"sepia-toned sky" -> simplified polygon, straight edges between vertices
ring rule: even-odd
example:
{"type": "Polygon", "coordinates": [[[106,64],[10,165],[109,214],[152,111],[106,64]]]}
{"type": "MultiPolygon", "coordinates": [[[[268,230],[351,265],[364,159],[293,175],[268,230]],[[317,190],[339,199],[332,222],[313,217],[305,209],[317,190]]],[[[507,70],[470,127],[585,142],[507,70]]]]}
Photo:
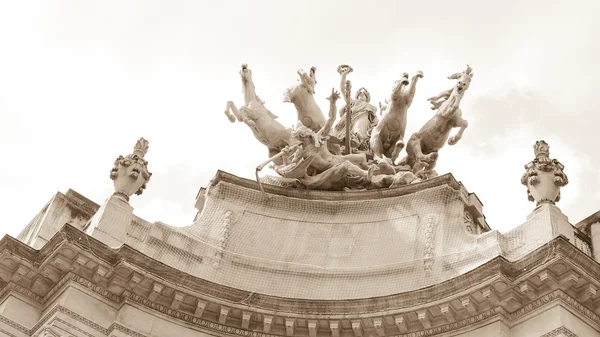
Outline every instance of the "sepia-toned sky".
{"type": "Polygon", "coordinates": [[[505,232],[521,224],[535,205],[527,201],[526,188],[519,183],[526,163],[533,159],[533,143],[542,138],[550,144],[550,155],[563,163],[570,182],[562,191],[562,200],[558,205],[574,224],[600,209],[600,84],[599,1],[383,1],[258,1],[3,1],[0,5],[0,235],[17,235],[56,192],[71,188],[100,204],[113,192],[109,173],[116,156],[130,154],[137,139],[143,136],[151,142],[147,157],[153,175],[143,195],[131,197],[136,214],[150,221],[161,221],[174,226],[190,225],[195,214],[194,200],[199,188],[206,185],[218,169],[252,179],[255,167],[266,159],[267,152],[243,123],[230,124],[223,112],[227,101],[243,104],[239,72],[241,63],[250,64],[258,94],[286,127],[295,124],[295,106],[283,102],[283,90],[297,82],[297,68],[317,67],[316,101],[326,112],[328,94],[339,85],[338,64],[350,64],[355,70],[348,76],[354,88],[367,87],[375,105],[390,95],[393,82],[407,72],[412,76],[418,68],[424,72],[408,115],[407,138],[433,115],[425,99],[453,86],[446,76],[463,70],[467,63],[474,68],[474,79],[462,102],[463,117],[470,122],[462,140],[455,146],[441,149],[437,172],[451,173],[482,200],[490,227],[505,232]]]}

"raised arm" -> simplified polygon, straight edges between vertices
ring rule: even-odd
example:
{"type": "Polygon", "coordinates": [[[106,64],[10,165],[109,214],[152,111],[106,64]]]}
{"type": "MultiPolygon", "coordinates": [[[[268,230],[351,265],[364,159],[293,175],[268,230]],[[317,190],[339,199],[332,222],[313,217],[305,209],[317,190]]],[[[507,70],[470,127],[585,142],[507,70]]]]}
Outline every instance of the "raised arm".
{"type": "Polygon", "coordinates": [[[346,80],[347,74],[351,73],[353,70],[350,66],[346,65],[342,65],[338,67],[338,71],[341,75],[340,86],[340,91],[345,101],[346,105],[350,104],[351,98],[350,100],[351,94],[351,82],[346,80]]]}
{"type": "Polygon", "coordinates": [[[340,93],[336,92],[334,88],[332,88],[332,92],[330,96],[331,97],[326,98],[330,101],[330,106],[329,115],[327,120],[323,127],[319,130],[318,135],[323,137],[328,135],[335,121],[336,117],[336,113],[337,109],[336,105],[336,101],[340,98],[340,93]]]}

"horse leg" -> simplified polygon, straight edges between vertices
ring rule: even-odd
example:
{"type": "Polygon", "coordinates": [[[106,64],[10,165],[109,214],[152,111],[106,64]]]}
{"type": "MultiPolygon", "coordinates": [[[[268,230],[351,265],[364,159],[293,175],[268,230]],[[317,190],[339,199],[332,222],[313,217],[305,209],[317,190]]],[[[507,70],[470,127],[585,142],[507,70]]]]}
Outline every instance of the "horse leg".
{"type": "Polygon", "coordinates": [[[460,128],[457,134],[453,136],[448,140],[448,144],[450,145],[454,145],[461,139],[463,134],[465,130],[468,126],[468,124],[467,120],[460,118],[459,119],[455,125],[460,128]]]}
{"type": "Polygon", "coordinates": [[[429,161],[429,155],[427,155],[423,154],[421,145],[421,139],[416,139],[413,145],[413,150],[414,156],[417,162],[428,161],[429,161]]]}
{"type": "Polygon", "coordinates": [[[234,123],[236,118],[241,123],[242,119],[238,110],[233,101],[228,101],[224,112],[227,117],[231,123],[234,123]]]}
{"type": "Polygon", "coordinates": [[[437,101],[443,98],[448,98],[450,95],[452,91],[452,89],[450,89],[448,90],[442,91],[441,93],[435,96],[428,98],[427,101],[431,101],[432,103],[435,101],[437,101]]]}
{"type": "Polygon", "coordinates": [[[405,144],[403,140],[401,139],[399,139],[394,146],[391,156],[392,162],[395,162],[399,156],[400,153],[405,146],[405,144]]]}
{"type": "Polygon", "coordinates": [[[248,109],[244,106],[243,106],[239,109],[238,116],[239,116],[237,120],[242,121],[246,124],[252,129],[256,127],[256,125],[254,121],[248,118],[248,115],[246,111],[248,109]]]}
{"type": "Polygon", "coordinates": [[[429,179],[438,176],[438,174],[434,169],[437,163],[438,157],[438,153],[436,152],[431,153],[436,155],[432,156],[432,160],[428,163],[428,165],[424,172],[422,172],[423,178],[429,179]]]}
{"type": "Polygon", "coordinates": [[[399,164],[400,166],[404,164],[409,165],[412,171],[416,173],[423,168],[426,164],[421,163],[425,157],[422,152],[421,145],[422,140],[420,133],[414,133],[410,138],[406,145],[406,149],[407,155],[399,164]]]}
{"type": "Polygon", "coordinates": [[[370,142],[371,150],[374,156],[374,160],[379,163],[379,160],[383,159],[383,153],[384,151],[382,141],[380,135],[381,133],[375,129],[374,129],[370,139],[370,142]]]}
{"type": "Polygon", "coordinates": [[[416,86],[418,79],[423,77],[423,73],[421,71],[417,71],[417,72],[412,78],[411,82],[409,86],[408,92],[407,103],[409,107],[411,105],[416,92],[416,86]]]}

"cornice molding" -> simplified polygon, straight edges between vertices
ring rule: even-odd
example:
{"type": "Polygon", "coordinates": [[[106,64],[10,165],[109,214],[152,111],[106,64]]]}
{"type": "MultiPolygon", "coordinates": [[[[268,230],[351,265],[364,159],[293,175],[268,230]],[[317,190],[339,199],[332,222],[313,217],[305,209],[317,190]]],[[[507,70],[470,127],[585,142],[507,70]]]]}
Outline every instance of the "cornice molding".
{"type": "MultiPolygon", "coordinates": [[[[418,306],[446,298],[471,287],[473,279],[478,279],[480,284],[504,274],[511,281],[527,276],[534,268],[559,256],[567,257],[592,279],[600,280],[600,264],[574,247],[563,237],[559,237],[517,261],[511,263],[502,257],[497,257],[482,265],[460,276],[424,289],[382,297],[337,301],[284,298],[260,294],[253,294],[252,307],[294,314],[326,314],[347,313],[353,309],[360,308],[360,312],[378,312],[385,308],[398,308],[418,306]],[[318,307],[318,311],[314,312],[314,307],[318,307]]],[[[153,259],[125,245],[118,249],[113,249],[69,225],[65,225],[42,250],[38,251],[8,236],[0,240],[0,251],[14,249],[10,257],[17,257],[19,263],[26,261],[33,266],[45,266],[50,258],[56,258],[54,253],[61,249],[77,250],[87,258],[113,270],[125,264],[131,265],[167,285],[174,285],[183,290],[187,290],[197,294],[207,294],[224,302],[234,305],[241,302],[249,296],[247,291],[222,285],[189,275],[153,259]]],[[[9,288],[17,291],[40,303],[44,303],[58,287],[54,286],[42,299],[28,290],[10,281],[0,292],[0,297],[9,288]]],[[[68,282],[67,278],[63,276],[59,282],[68,282]]],[[[111,296],[107,292],[102,296],[111,296]]]]}
{"type": "MultiPolygon", "coordinates": [[[[0,282],[0,300],[11,294],[18,294],[44,306],[49,306],[54,298],[68,287],[74,285],[87,289],[117,306],[127,302],[145,307],[173,318],[210,331],[248,337],[275,337],[277,333],[250,331],[247,324],[241,329],[237,318],[227,324],[227,314],[216,322],[211,315],[201,318],[204,308],[209,304],[225,307],[228,313],[232,308],[242,311],[249,317],[254,314],[283,317],[287,319],[328,320],[352,319],[380,322],[383,316],[401,317],[458,300],[464,306],[461,314],[452,317],[452,322],[425,322],[419,333],[424,336],[460,329],[499,316],[502,320],[513,321],[550,303],[559,301],[600,327],[600,317],[578,300],[565,291],[574,292],[572,285],[579,284],[575,295],[587,290],[594,295],[600,286],[600,265],[571,244],[563,237],[557,238],[517,261],[511,262],[502,257],[498,257],[475,269],[448,281],[420,290],[378,298],[337,301],[321,301],[275,297],[253,293],[252,303],[243,303],[250,293],[197,278],[160,263],[127,246],[113,249],[67,225],[42,250],[37,251],[9,237],[0,240],[0,251],[9,252],[3,258],[11,258],[13,277],[7,282],[0,282]],[[551,281],[555,282],[554,288],[541,288],[539,296],[524,292],[533,286],[529,280],[556,264],[562,264],[570,276],[553,277],[550,271],[551,281]],[[58,262],[62,263],[60,276],[43,297],[29,289],[37,278],[49,279],[42,273],[58,262]],[[178,299],[157,299],[152,290],[155,284],[159,289],[170,288],[178,299]],[[179,302],[186,298],[194,298],[202,309],[190,312],[189,301],[185,310],[179,308],[179,302]],[[27,274],[18,276],[20,267],[14,263],[27,265],[27,274]],[[493,290],[496,283],[505,284],[507,290],[493,290]],[[473,303],[474,296],[483,296],[485,303],[473,303]],[[116,281],[122,290],[115,293],[111,283],[116,281]],[[70,258],[60,255],[68,250],[70,258]],[[471,317],[465,318],[466,312],[466,308],[471,317]],[[479,280],[475,287],[472,280],[479,280]]],[[[56,310],[69,310],[58,306],[48,312],[33,329],[29,330],[0,316],[1,321],[24,333],[36,332],[56,310]]],[[[411,336],[415,329],[395,334],[399,330],[393,327],[384,334],[391,336],[411,336]]],[[[93,322],[83,317],[76,318],[94,327],[93,322]]],[[[600,301],[592,299],[587,305],[599,305],[600,301]]],[[[581,301],[589,301],[591,294],[581,301]]]]}
{"type": "MultiPolygon", "coordinates": [[[[396,188],[361,191],[345,191],[341,192],[333,191],[326,191],[299,189],[292,189],[268,184],[264,184],[263,187],[266,193],[282,196],[304,199],[326,201],[361,201],[378,199],[401,196],[414,193],[439,186],[446,185],[455,190],[464,190],[464,194],[469,194],[459,181],[457,181],[451,173],[448,173],[443,175],[414,184],[403,186],[396,188]]],[[[232,174],[218,170],[215,176],[210,182],[206,192],[213,186],[215,186],[222,182],[249,189],[260,191],[260,187],[256,181],[236,176],[232,174]]]]}
{"type": "MultiPolygon", "coordinates": [[[[492,308],[471,317],[448,324],[441,325],[433,328],[408,333],[389,335],[391,337],[412,337],[416,336],[427,337],[459,330],[497,317],[510,323],[525,315],[535,311],[558,300],[566,304],[572,309],[600,324],[600,317],[584,307],[561,290],[557,290],[514,312],[508,313],[501,307],[492,308]]],[[[117,330],[134,337],[148,337],[117,322],[113,323],[109,328],[105,328],[67,308],[56,304],[33,328],[28,329],[0,315],[0,321],[29,336],[33,335],[44,326],[54,321],[60,322],[88,336],[93,336],[79,328],[68,323],[55,315],[61,313],[105,335],[109,335],[112,331],[117,330]]],[[[193,324],[202,331],[206,330],[233,335],[247,337],[279,337],[283,335],[248,330],[230,326],[198,318],[169,308],[160,304],[150,301],[135,294],[130,293],[125,295],[132,304],[136,303],[159,312],[180,321],[193,324]]],[[[565,327],[561,327],[541,336],[546,337],[558,336],[562,333],[569,337],[576,335],[565,327]]],[[[10,336],[15,336],[1,329],[0,330],[10,336]]]]}

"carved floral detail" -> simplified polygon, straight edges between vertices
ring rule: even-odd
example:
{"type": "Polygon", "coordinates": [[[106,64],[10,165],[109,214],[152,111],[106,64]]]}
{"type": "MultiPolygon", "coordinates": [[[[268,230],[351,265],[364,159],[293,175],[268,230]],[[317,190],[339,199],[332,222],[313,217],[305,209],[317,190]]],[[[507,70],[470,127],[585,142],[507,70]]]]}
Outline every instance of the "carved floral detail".
{"type": "Polygon", "coordinates": [[[564,326],[562,326],[549,332],[539,337],[578,337],[578,336],[564,326]]]}
{"type": "Polygon", "coordinates": [[[471,234],[477,234],[476,227],[473,217],[469,211],[465,210],[463,214],[463,217],[464,223],[468,232],[471,234]]]}
{"type": "Polygon", "coordinates": [[[218,242],[217,250],[215,253],[215,259],[214,266],[219,267],[225,250],[227,246],[229,239],[231,227],[234,223],[234,213],[229,210],[224,213],[224,225],[222,233],[220,238],[218,242]]]}
{"type": "Polygon", "coordinates": [[[425,232],[425,236],[424,263],[424,269],[427,271],[431,271],[433,264],[433,259],[435,248],[435,234],[436,216],[430,215],[425,218],[425,227],[424,225],[425,232]]]}

